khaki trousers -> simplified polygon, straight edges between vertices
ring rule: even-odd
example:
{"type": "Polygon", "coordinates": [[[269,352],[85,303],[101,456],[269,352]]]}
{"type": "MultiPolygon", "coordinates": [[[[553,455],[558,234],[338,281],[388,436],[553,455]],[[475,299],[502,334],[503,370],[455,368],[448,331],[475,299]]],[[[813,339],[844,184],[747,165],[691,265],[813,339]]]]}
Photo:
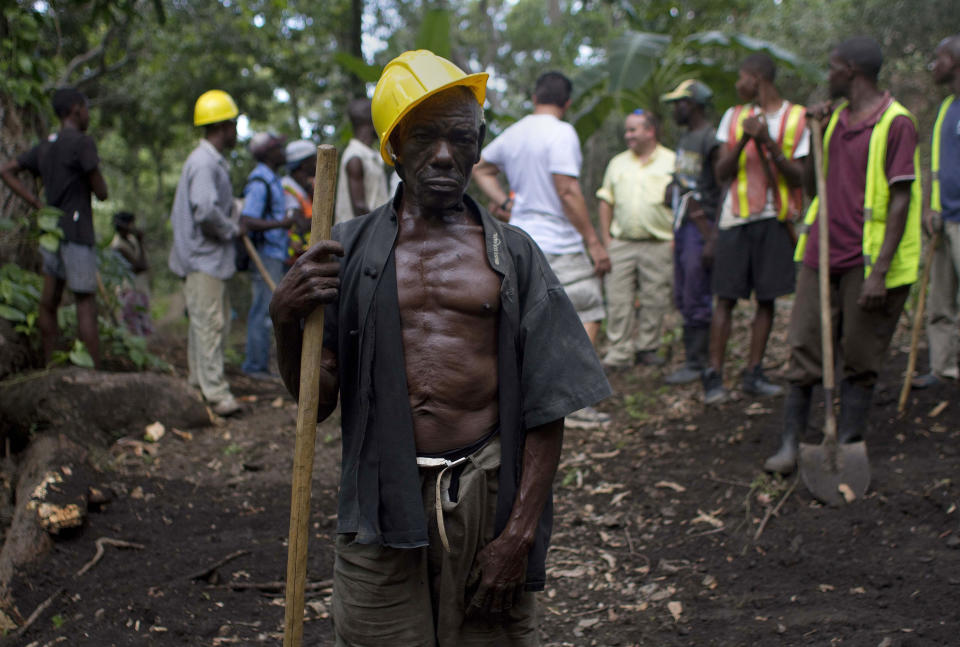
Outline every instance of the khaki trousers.
{"type": "MultiPolygon", "coordinates": [[[[835,337],[835,357],[839,357],[842,378],[864,387],[873,387],[884,363],[889,345],[909,293],[910,285],[888,289],[884,307],[874,311],[864,309],[857,304],[864,281],[864,271],[861,266],[830,277],[832,327],[835,337]]],[[[799,386],[810,386],[822,380],[822,355],[818,272],[801,264],[789,329],[789,340],[791,351],[787,374],[790,383],[799,386]]]]}
{"type": "Polygon", "coordinates": [[[960,222],[944,221],[939,245],[935,251],[932,262],[929,287],[927,333],[929,345],[930,372],[941,377],[958,378],[960,374],[957,363],[958,347],[958,323],[960,316],[958,305],[958,288],[960,288],[960,222]]]}
{"type": "Polygon", "coordinates": [[[508,612],[490,617],[466,616],[466,610],[479,582],[479,573],[473,570],[476,554],[493,539],[500,458],[500,443],[497,437],[469,457],[460,475],[456,501],[449,500],[449,470],[441,482],[441,503],[445,529],[452,552],[446,552],[439,537],[436,515],[436,487],[442,468],[421,468],[421,492],[429,527],[429,547],[404,549],[352,543],[349,535],[337,535],[332,607],[336,647],[535,647],[538,643],[535,593],[526,592],[508,612]]]}
{"type": "Polygon", "coordinates": [[[224,374],[224,353],[230,325],[230,308],[226,282],[201,272],[195,272],[187,275],[184,285],[184,296],[189,317],[188,350],[189,383],[198,385],[205,399],[210,402],[215,403],[231,397],[229,386],[224,374]]]}
{"type": "Polygon", "coordinates": [[[609,365],[633,365],[637,351],[654,351],[659,348],[663,318],[669,308],[672,291],[673,256],[671,241],[650,240],[634,241],[614,239],[611,243],[608,251],[613,267],[603,280],[606,293],[607,319],[606,334],[609,341],[609,347],[603,361],[609,365]],[[638,299],[640,305],[637,309],[634,304],[638,299]]]}

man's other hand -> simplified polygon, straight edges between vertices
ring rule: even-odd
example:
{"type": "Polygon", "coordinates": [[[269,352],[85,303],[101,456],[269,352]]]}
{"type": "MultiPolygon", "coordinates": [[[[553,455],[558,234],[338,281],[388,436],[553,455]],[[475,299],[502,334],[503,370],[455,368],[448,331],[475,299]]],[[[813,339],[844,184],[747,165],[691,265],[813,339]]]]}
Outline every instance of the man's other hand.
{"type": "Polygon", "coordinates": [[[502,534],[482,549],[477,555],[474,572],[479,571],[479,587],[471,599],[467,611],[468,615],[500,614],[509,610],[518,602],[524,591],[525,575],[529,545],[502,534]]]}

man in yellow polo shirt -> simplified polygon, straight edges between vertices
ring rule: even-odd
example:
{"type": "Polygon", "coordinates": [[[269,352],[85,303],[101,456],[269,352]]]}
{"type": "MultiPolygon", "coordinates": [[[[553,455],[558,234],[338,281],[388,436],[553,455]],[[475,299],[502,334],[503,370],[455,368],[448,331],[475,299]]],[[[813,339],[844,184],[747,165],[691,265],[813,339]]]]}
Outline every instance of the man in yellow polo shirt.
{"type": "Polygon", "coordinates": [[[658,121],[651,112],[638,109],[626,117],[624,136],[628,149],[612,158],[606,169],[602,185],[597,192],[601,236],[612,262],[612,269],[605,279],[608,349],[603,359],[604,366],[611,369],[630,368],[636,363],[661,366],[665,360],[658,352],[663,317],[669,307],[673,263],[671,246],[673,238],[671,210],[662,203],[665,190],[671,180],[675,165],[675,153],[658,143],[658,121]],[[634,307],[638,299],[640,308],[634,307]]]}

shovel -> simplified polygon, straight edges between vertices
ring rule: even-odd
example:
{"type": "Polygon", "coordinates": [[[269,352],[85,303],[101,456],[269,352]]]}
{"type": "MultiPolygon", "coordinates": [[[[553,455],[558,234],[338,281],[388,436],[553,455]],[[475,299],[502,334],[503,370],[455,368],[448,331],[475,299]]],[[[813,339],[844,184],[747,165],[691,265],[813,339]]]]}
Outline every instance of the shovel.
{"type": "Polygon", "coordinates": [[[834,407],[834,390],[835,386],[832,324],[830,310],[829,239],[827,196],[823,165],[822,128],[818,119],[810,119],[814,151],[814,161],[819,204],[818,219],[819,247],[819,285],[821,317],[822,368],[825,409],[824,436],[821,445],[801,443],[800,448],[799,466],[801,479],[813,495],[819,500],[830,505],[838,505],[863,496],[870,482],[870,471],[865,442],[861,441],[839,445],[837,441],[837,425],[834,407]]]}

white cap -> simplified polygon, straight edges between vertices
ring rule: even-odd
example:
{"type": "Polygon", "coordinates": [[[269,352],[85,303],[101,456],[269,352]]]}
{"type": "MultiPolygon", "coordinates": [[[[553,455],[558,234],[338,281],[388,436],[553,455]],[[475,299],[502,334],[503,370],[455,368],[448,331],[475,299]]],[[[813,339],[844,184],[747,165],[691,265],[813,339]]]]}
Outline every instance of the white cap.
{"type": "Polygon", "coordinates": [[[286,156],[286,164],[292,168],[299,164],[302,161],[312,156],[316,155],[317,146],[314,142],[307,140],[298,140],[288,143],[285,150],[286,156]]]}

